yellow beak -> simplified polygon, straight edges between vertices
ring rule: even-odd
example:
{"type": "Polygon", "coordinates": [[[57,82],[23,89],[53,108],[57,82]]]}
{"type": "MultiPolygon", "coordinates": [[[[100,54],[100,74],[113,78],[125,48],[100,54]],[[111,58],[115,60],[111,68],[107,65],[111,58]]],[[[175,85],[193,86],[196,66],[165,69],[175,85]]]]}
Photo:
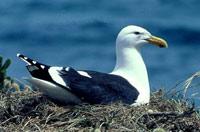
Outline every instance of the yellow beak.
{"type": "Polygon", "coordinates": [[[163,39],[155,36],[151,36],[150,38],[146,39],[149,43],[159,46],[161,48],[167,48],[168,46],[167,42],[163,39]]]}

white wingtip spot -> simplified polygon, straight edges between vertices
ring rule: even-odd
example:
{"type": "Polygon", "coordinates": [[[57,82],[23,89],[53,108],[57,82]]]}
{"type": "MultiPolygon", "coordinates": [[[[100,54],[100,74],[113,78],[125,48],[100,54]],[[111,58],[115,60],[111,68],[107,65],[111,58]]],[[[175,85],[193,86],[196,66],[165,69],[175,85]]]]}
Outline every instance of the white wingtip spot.
{"type": "Polygon", "coordinates": [[[66,66],[65,71],[69,71],[69,67],[67,67],[66,66]]]}
{"type": "Polygon", "coordinates": [[[18,57],[22,54],[19,53],[17,53],[17,57],[18,57]]]}
{"type": "Polygon", "coordinates": [[[40,65],[40,66],[43,70],[45,67],[44,65],[40,65]]]}
{"type": "Polygon", "coordinates": [[[38,63],[36,61],[32,61],[33,65],[34,64],[38,63]]]}

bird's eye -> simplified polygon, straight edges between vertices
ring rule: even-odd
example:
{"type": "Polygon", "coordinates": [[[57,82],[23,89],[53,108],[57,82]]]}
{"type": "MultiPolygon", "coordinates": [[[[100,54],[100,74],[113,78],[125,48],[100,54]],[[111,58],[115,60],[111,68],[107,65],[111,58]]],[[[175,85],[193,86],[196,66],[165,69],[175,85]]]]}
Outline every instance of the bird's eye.
{"type": "Polygon", "coordinates": [[[138,31],[135,32],[133,33],[137,35],[140,34],[140,32],[136,32],[138,31]]]}

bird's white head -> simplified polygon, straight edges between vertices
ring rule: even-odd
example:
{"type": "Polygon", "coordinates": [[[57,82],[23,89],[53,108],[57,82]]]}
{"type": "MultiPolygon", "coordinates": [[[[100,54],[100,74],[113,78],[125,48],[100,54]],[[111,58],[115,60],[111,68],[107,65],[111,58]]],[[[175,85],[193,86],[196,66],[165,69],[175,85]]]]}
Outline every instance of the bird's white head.
{"type": "Polygon", "coordinates": [[[132,25],[128,26],[122,29],[118,35],[117,39],[117,43],[119,46],[120,47],[130,47],[128,48],[134,47],[138,49],[139,48],[143,45],[147,43],[150,43],[156,45],[160,47],[166,47],[164,48],[168,47],[167,42],[164,40],[158,37],[151,35],[151,33],[147,31],[147,30],[143,28],[138,26],[137,26],[132,25]],[[121,44],[123,45],[120,45],[121,44]]]}
{"type": "Polygon", "coordinates": [[[154,36],[149,32],[145,29],[141,27],[131,25],[126,27],[122,29],[118,35],[116,42],[116,64],[114,70],[110,73],[112,74],[119,75],[123,77],[138,90],[140,94],[139,95],[136,101],[137,104],[141,104],[148,103],[150,98],[150,89],[149,84],[148,75],[145,64],[141,55],[140,50],[141,47],[146,44],[153,44],[160,47],[168,47],[167,43],[165,40],[158,37],[154,36]]]}

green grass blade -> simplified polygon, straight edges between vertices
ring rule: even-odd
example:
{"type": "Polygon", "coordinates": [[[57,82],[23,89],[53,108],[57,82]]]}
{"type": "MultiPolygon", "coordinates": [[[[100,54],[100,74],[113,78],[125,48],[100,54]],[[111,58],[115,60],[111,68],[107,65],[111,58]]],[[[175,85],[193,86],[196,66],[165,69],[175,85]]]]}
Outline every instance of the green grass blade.
{"type": "Polygon", "coordinates": [[[3,56],[2,58],[0,55],[0,67],[2,67],[3,56]]]}
{"type": "Polygon", "coordinates": [[[4,64],[1,68],[2,71],[6,71],[6,69],[10,66],[11,62],[11,60],[9,59],[7,59],[4,64]]]}

